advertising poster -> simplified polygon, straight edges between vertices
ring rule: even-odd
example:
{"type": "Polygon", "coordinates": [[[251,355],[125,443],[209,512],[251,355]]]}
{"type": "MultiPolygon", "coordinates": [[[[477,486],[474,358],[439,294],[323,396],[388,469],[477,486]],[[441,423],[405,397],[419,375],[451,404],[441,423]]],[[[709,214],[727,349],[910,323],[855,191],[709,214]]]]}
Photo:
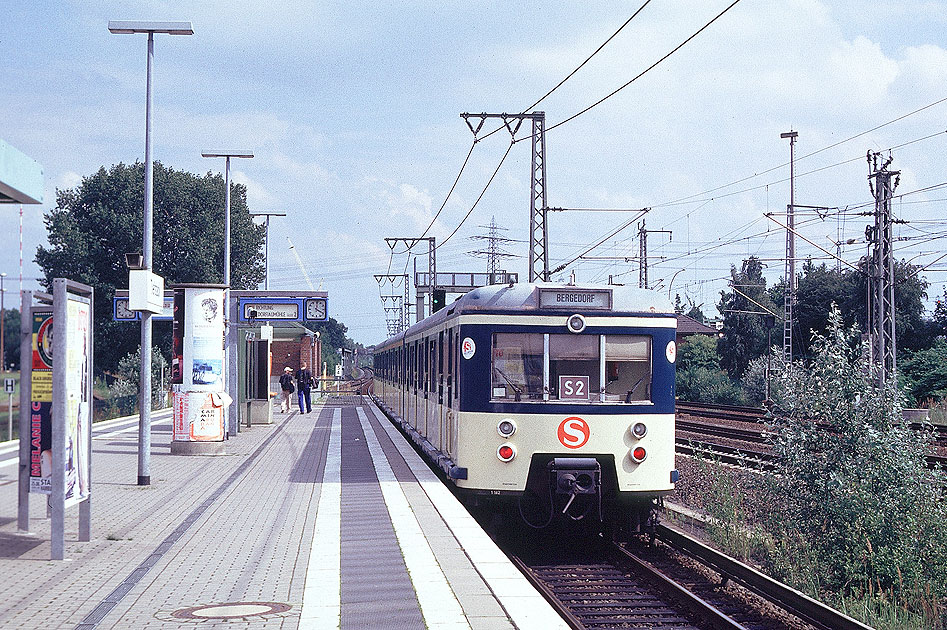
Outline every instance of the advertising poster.
{"type": "Polygon", "coordinates": [[[190,385],[190,389],[204,391],[220,391],[223,387],[223,352],[224,318],[223,291],[215,289],[187,289],[186,302],[187,311],[184,326],[184,346],[183,357],[185,365],[189,367],[185,377],[185,385],[190,385]]]}
{"type": "Polygon", "coordinates": [[[66,349],[66,416],[65,420],[66,436],[66,473],[65,498],[67,507],[85,500],[89,495],[90,468],[89,463],[89,439],[91,428],[91,414],[89,361],[91,340],[91,308],[89,304],[70,299],[67,303],[67,335],[68,345],[66,349]]]}
{"type": "Polygon", "coordinates": [[[192,385],[214,385],[222,382],[223,366],[223,355],[220,339],[198,337],[192,341],[192,385]]]}
{"type": "Polygon", "coordinates": [[[31,411],[30,430],[30,493],[51,494],[51,484],[52,430],[51,423],[52,393],[53,319],[52,312],[40,312],[34,311],[32,317],[31,411]]]}
{"type": "Polygon", "coordinates": [[[220,441],[224,439],[223,409],[223,402],[222,394],[210,392],[193,392],[175,391],[173,397],[173,434],[172,439],[178,441],[220,441]]]}

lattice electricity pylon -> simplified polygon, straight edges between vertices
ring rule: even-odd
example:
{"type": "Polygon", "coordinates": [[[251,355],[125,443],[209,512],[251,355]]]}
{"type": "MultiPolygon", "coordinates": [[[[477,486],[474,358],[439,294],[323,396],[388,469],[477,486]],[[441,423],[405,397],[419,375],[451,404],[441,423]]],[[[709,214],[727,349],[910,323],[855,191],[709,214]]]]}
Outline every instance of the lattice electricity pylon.
{"type": "Polygon", "coordinates": [[[501,244],[515,242],[511,239],[500,235],[501,230],[505,231],[508,229],[502,227],[497,224],[493,216],[489,225],[485,226],[479,226],[489,230],[488,235],[475,235],[469,238],[473,240],[487,241],[487,248],[484,250],[478,250],[468,251],[467,254],[473,256],[486,258],[487,262],[487,273],[496,275],[500,270],[500,261],[504,259],[517,257],[517,255],[505,251],[501,248],[501,244]]]}
{"type": "MultiPolygon", "coordinates": [[[[428,255],[428,269],[429,277],[434,279],[432,288],[428,291],[429,297],[433,292],[433,288],[436,288],[436,246],[434,237],[413,238],[397,237],[390,237],[384,239],[394,254],[394,249],[398,243],[403,243],[407,248],[405,253],[409,252],[420,242],[427,241],[429,246],[428,255]]],[[[417,321],[419,321],[424,317],[423,312],[423,305],[420,303],[417,311],[417,321]]],[[[405,296],[405,304],[409,304],[409,294],[406,285],[404,294],[405,296]]],[[[406,317],[405,329],[411,324],[406,317]]]]}
{"type": "Polygon", "coordinates": [[[408,303],[406,299],[407,294],[408,274],[377,274],[373,276],[378,283],[381,293],[380,297],[382,301],[386,317],[386,323],[390,336],[408,328],[409,318],[406,307],[408,303]],[[403,285],[404,294],[396,294],[393,290],[401,290],[399,285],[403,285]]]}
{"type": "Polygon", "coordinates": [[[475,138],[483,126],[485,120],[489,118],[500,118],[514,139],[524,119],[532,120],[532,148],[529,243],[529,281],[548,280],[550,275],[548,246],[546,174],[545,153],[545,113],[540,111],[530,113],[512,114],[462,113],[461,117],[465,119],[475,138]],[[476,127],[470,122],[470,118],[480,118],[480,123],[476,127]]]}
{"type": "Polygon", "coordinates": [[[891,201],[893,193],[899,182],[900,171],[889,171],[888,166],[893,162],[891,156],[881,164],[881,154],[869,151],[867,155],[869,166],[869,185],[875,200],[875,226],[871,232],[873,249],[869,264],[870,298],[869,317],[872,361],[878,366],[880,384],[896,377],[896,337],[895,333],[894,262],[891,201]]]}

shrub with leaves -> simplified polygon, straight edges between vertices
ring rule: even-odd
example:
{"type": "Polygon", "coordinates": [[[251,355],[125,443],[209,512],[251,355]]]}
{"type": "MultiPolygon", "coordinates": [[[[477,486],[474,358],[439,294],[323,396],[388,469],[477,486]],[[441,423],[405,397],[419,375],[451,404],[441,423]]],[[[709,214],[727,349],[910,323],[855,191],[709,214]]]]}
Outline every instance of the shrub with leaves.
{"type": "MultiPolygon", "coordinates": [[[[113,397],[122,397],[138,393],[140,384],[141,347],[139,346],[135,352],[129,353],[119,361],[117,372],[117,378],[109,388],[113,397]]],[[[160,404],[166,396],[168,388],[170,384],[166,375],[168,364],[162,353],[157,347],[153,347],[152,353],[151,370],[152,375],[151,382],[153,404],[160,404]]]]}
{"type": "Polygon", "coordinates": [[[901,400],[896,383],[879,384],[877,371],[865,364],[863,350],[851,341],[858,331],[844,328],[840,314],[833,304],[825,336],[814,334],[810,366],[795,365],[782,376],[774,394],[779,411],[773,419],[776,435],[773,446],[778,459],[778,473],[766,477],[771,503],[766,525],[772,539],[771,568],[785,579],[791,579],[801,587],[842,596],[880,596],[914,609],[940,610],[947,594],[947,505],[940,499],[946,483],[944,471],[927,469],[925,457],[930,447],[931,435],[915,432],[901,422],[901,400]]]}

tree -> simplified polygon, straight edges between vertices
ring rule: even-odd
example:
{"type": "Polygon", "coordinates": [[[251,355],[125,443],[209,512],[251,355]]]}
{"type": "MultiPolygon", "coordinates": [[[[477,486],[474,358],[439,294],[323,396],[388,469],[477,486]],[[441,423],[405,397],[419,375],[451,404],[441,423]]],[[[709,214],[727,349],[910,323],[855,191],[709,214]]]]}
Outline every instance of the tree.
{"type": "MultiPolygon", "coordinates": [[[[916,350],[930,347],[936,332],[929,321],[924,319],[926,292],[929,285],[926,279],[919,275],[920,268],[903,260],[895,262],[894,275],[896,342],[899,350],[916,350]]],[[[868,320],[868,307],[866,299],[868,288],[867,263],[864,257],[859,263],[859,272],[851,271],[854,287],[849,295],[838,300],[843,313],[854,313],[857,321],[862,330],[867,330],[868,320]]]]}
{"type": "Polygon", "coordinates": [[[5,309],[3,314],[4,328],[4,348],[2,349],[4,359],[3,363],[11,370],[18,370],[20,363],[20,328],[21,322],[19,310],[13,309],[5,309]]]}
{"type": "Polygon", "coordinates": [[[692,335],[680,344],[677,357],[677,370],[685,370],[691,368],[702,368],[719,370],[720,365],[720,359],[717,353],[717,343],[715,338],[707,335],[692,335]]]}
{"type": "MultiPolygon", "coordinates": [[[[322,346],[322,361],[326,363],[326,368],[330,374],[334,373],[335,366],[341,362],[341,358],[338,353],[338,348],[352,349],[356,347],[354,341],[347,337],[347,327],[330,316],[327,321],[317,324],[309,323],[305,324],[309,329],[319,333],[322,346]]],[[[313,372],[316,373],[322,366],[314,366],[313,372]]]]}
{"type": "MultiPolygon", "coordinates": [[[[96,371],[113,370],[122,357],[135,351],[140,343],[139,327],[134,324],[112,321],[112,300],[116,287],[127,287],[129,277],[123,254],[142,251],[142,210],[144,202],[144,164],[136,162],[132,165],[118,164],[84,178],[77,188],[57,191],[57,205],[45,218],[50,247],[38,247],[36,260],[44,272],[47,288],[54,277],[65,277],[91,285],[95,289],[94,320],[94,355],[96,371]]],[[[224,183],[220,174],[196,175],[154,163],[154,218],[153,241],[154,272],[164,277],[166,285],[176,283],[220,283],[223,279],[224,183]]],[[[253,224],[248,211],[245,185],[231,184],[231,282],[234,289],[253,288],[264,278],[263,244],[265,227],[253,224]]],[[[170,345],[170,325],[155,324],[155,346],[167,349],[170,345]]]]}
{"type": "Polygon", "coordinates": [[[740,272],[731,266],[732,292],[722,291],[718,309],[724,318],[723,335],[718,342],[718,352],[721,357],[721,365],[732,378],[739,378],[750,361],[764,354],[767,349],[767,332],[761,315],[765,309],[775,312],[775,307],[766,290],[766,281],[762,274],[762,264],[755,256],[744,261],[740,272]]]}
{"type": "Polygon", "coordinates": [[[947,340],[937,337],[932,347],[912,353],[908,353],[905,358],[898,363],[899,379],[904,387],[906,392],[913,400],[917,404],[933,401],[938,401],[947,398],[947,340]]]}
{"type": "Polygon", "coordinates": [[[717,343],[714,337],[703,335],[693,335],[679,345],[677,362],[676,390],[679,398],[686,401],[728,404],[742,404],[743,396],[739,389],[720,367],[720,359],[717,353],[717,343]]]}

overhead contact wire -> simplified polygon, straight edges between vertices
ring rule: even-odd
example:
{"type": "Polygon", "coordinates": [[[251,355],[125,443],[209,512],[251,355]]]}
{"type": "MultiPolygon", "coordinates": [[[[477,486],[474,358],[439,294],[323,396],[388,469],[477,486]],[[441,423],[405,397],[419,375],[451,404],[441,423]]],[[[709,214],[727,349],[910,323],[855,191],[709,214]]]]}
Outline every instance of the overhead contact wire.
{"type": "Polygon", "coordinates": [[[630,80],[604,97],[573,115],[547,128],[546,132],[550,131],[565,124],[586,113],[617,94],[659,65],[695,38],[742,0],[734,0],[731,4],[703,26],[673,49],[630,80]]]}

